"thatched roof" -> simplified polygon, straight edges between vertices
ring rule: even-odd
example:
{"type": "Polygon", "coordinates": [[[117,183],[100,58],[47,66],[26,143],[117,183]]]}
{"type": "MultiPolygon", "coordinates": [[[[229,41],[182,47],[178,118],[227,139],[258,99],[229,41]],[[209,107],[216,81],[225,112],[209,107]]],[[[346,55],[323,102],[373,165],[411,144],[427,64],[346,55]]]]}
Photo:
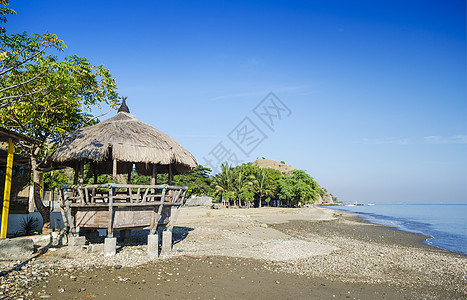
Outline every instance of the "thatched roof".
{"type": "Polygon", "coordinates": [[[82,161],[91,162],[92,168],[97,167],[98,173],[112,173],[112,160],[117,159],[117,173],[124,174],[128,172],[134,162],[138,173],[142,175],[151,175],[153,163],[157,165],[157,173],[167,173],[170,164],[175,175],[187,172],[197,167],[197,162],[193,155],[181,146],[177,141],[166,134],[139,120],[134,116],[128,113],[129,111],[124,102],[125,109],[120,109],[117,115],[95,125],[82,128],[70,134],[65,140],[47,159],[47,164],[75,167],[82,161]]]}
{"type": "Polygon", "coordinates": [[[9,138],[12,138],[14,142],[23,141],[25,141],[32,144],[37,143],[39,143],[39,141],[35,139],[6,128],[0,126],[0,142],[7,142],[9,138]]]}

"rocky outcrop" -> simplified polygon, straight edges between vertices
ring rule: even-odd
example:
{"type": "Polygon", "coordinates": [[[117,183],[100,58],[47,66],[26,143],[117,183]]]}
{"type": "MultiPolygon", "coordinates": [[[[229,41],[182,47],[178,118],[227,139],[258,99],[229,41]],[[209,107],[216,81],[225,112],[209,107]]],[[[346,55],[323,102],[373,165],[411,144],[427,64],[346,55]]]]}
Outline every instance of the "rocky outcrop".
{"type": "Polygon", "coordinates": [[[258,159],[252,163],[252,165],[257,166],[261,168],[269,168],[274,169],[279,171],[283,174],[287,174],[290,175],[295,168],[286,164],[282,162],[278,162],[273,160],[267,159],[258,159]]]}
{"type": "Polygon", "coordinates": [[[327,194],[325,194],[322,196],[318,194],[318,200],[314,203],[319,204],[332,204],[334,203],[331,195],[327,194]]]}

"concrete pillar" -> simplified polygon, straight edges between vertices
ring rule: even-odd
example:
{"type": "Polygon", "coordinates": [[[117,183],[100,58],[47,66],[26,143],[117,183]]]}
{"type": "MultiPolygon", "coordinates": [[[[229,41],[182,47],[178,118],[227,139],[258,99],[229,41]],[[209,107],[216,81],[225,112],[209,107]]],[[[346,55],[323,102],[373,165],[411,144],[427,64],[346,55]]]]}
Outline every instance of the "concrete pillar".
{"type": "Polygon", "coordinates": [[[161,252],[170,252],[172,249],[172,231],[168,229],[166,229],[162,231],[162,245],[161,252]]]}
{"type": "Polygon", "coordinates": [[[62,241],[62,237],[60,232],[58,231],[53,231],[52,233],[51,231],[50,237],[51,241],[51,245],[54,247],[61,246],[62,241]]]}
{"type": "Polygon", "coordinates": [[[86,238],[83,236],[70,236],[68,240],[68,250],[71,251],[75,251],[82,250],[86,242],[86,238]]]}
{"type": "Polygon", "coordinates": [[[117,239],[115,238],[105,238],[104,243],[104,257],[114,256],[116,253],[116,249],[117,239]]]}
{"type": "Polygon", "coordinates": [[[147,252],[148,250],[148,256],[152,259],[157,258],[159,255],[159,238],[157,234],[149,234],[148,237],[148,247],[147,252]]]}

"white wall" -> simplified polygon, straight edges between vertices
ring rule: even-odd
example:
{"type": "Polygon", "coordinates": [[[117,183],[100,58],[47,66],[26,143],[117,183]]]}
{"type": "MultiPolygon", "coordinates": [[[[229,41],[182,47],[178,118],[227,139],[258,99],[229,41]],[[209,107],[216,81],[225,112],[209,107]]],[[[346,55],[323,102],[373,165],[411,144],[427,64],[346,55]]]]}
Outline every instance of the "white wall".
{"type": "MultiPolygon", "coordinates": [[[[37,218],[38,222],[38,228],[42,228],[43,221],[42,216],[37,211],[33,213],[25,214],[9,214],[8,218],[7,233],[7,237],[13,237],[17,231],[21,231],[21,223],[29,217],[37,218]]],[[[64,225],[61,214],[60,212],[51,212],[51,228],[62,229],[64,228],[64,225]]],[[[1,229],[1,223],[0,226],[1,229]]]]}

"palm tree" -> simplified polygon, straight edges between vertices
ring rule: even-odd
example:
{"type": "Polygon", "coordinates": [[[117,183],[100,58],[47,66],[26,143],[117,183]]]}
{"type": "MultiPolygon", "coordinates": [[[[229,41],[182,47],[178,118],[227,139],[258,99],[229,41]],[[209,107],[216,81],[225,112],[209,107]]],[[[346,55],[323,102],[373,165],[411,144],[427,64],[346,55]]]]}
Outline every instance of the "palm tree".
{"type": "Polygon", "coordinates": [[[241,207],[241,202],[242,200],[240,195],[243,193],[245,194],[242,195],[246,195],[244,192],[247,192],[252,190],[252,186],[253,184],[251,180],[245,171],[241,168],[237,168],[234,170],[233,177],[233,189],[235,193],[235,197],[238,201],[239,207],[241,207]]]}
{"type": "Polygon", "coordinates": [[[255,192],[259,195],[259,206],[261,209],[261,205],[262,199],[263,197],[272,196],[273,196],[275,191],[275,187],[266,169],[261,168],[257,168],[259,169],[254,173],[253,188],[255,192]]]}
{"type": "Polygon", "coordinates": [[[222,171],[222,172],[216,175],[213,179],[212,184],[215,186],[216,190],[215,194],[221,193],[221,198],[222,200],[225,194],[227,198],[227,199],[231,198],[233,190],[234,185],[233,180],[233,170],[231,166],[229,166],[227,162],[221,165],[222,171]]]}

